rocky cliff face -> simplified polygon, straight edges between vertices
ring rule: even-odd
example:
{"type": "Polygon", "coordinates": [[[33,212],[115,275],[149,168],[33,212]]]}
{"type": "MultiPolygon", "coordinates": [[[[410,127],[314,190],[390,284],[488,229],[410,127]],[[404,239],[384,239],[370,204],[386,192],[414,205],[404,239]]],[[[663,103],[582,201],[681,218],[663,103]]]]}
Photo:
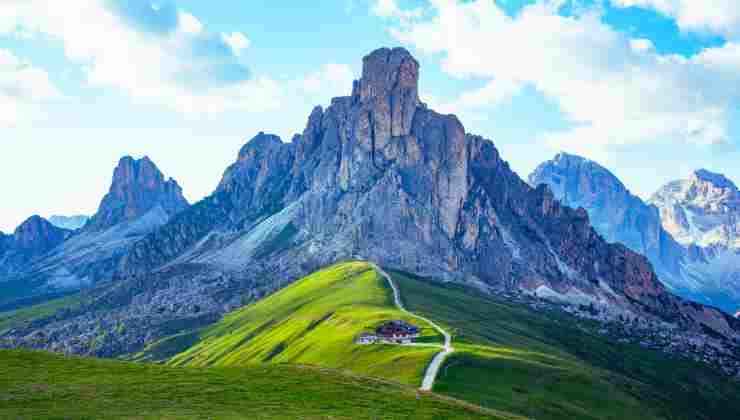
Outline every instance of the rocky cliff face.
{"type": "MultiPolygon", "coordinates": [[[[354,83],[351,96],[334,98],[328,108],[315,107],[302,134],[285,144],[276,137],[261,133],[246,144],[212,195],[174,216],[168,223],[136,242],[120,263],[119,282],[93,291],[89,306],[45,327],[50,347],[63,346],[95,325],[115,322],[132,326],[125,337],[108,337],[94,352],[109,355],[131,350],[179,325],[196,324],[277,287],[285,280],[298,277],[330,263],[351,258],[364,258],[385,266],[450,281],[467,282],[485,291],[512,290],[578,303],[594,303],[613,313],[653,317],[695,329],[705,324],[721,334],[734,335],[734,327],[723,313],[711,309],[689,310],[687,304],[664,290],[647,259],[622,246],[608,244],[591,228],[587,212],[562,205],[546,187],[533,189],[513,172],[490,141],[467,133],[455,116],[437,114],[418,101],[419,64],[405,49],[383,49],[364,57],[362,78],[354,83]]],[[[89,351],[77,342],[72,351],[89,351]]]]}
{"type": "Polygon", "coordinates": [[[163,225],[175,214],[188,206],[177,183],[172,179],[165,181],[164,176],[147,157],[137,161],[129,157],[123,157],[114,171],[110,191],[102,200],[98,211],[81,230],[71,232],[57,228],[50,223],[38,217],[31,218],[16,231],[13,242],[38,251],[32,254],[24,251],[27,257],[16,271],[5,273],[2,279],[13,291],[0,294],[0,305],[9,305],[16,300],[56,294],[62,291],[75,290],[109,278],[116,272],[120,259],[128,252],[128,248],[139,239],[163,225]]]}
{"type": "Polygon", "coordinates": [[[647,257],[663,282],[673,290],[679,291],[685,288],[685,274],[682,268],[685,262],[686,251],[662,226],[659,210],[630,193],[618,178],[605,168],[595,162],[577,156],[561,153],[551,160],[540,164],[529,177],[529,183],[533,186],[546,184],[562,204],[575,208],[582,207],[588,212],[591,223],[597,232],[610,242],[622,243],[632,250],[647,257]]]}
{"type": "Polygon", "coordinates": [[[39,216],[32,216],[17,227],[13,235],[0,235],[0,275],[5,276],[23,271],[31,261],[47,253],[70,237],[71,231],[59,228],[53,225],[48,221],[39,216]]]}
{"type": "Polygon", "coordinates": [[[659,208],[664,227],[680,242],[686,245],[696,245],[702,247],[718,246],[727,249],[740,249],[740,193],[734,183],[722,175],[703,170],[697,170],[688,179],[671,182],[660,189],[651,197],[650,202],[659,208]]]}
{"type": "Polygon", "coordinates": [[[122,223],[133,221],[142,217],[155,208],[160,208],[163,213],[169,216],[173,215],[189,205],[182,195],[182,190],[174,179],[165,180],[163,175],[152,161],[147,157],[137,160],[127,156],[121,159],[114,171],[113,178],[109,193],[104,197],[97,212],[85,226],[85,231],[101,231],[122,223]]]}
{"type": "Polygon", "coordinates": [[[740,193],[734,183],[722,175],[703,170],[696,170],[688,179],[671,182],[661,188],[651,197],[650,202],[659,209],[664,228],[688,249],[688,263],[687,270],[696,284],[696,288],[718,305],[722,306],[730,313],[740,306],[740,193]]]}
{"type": "Polygon", "coordinates": [[[70,232],[66,230],[58,228],[45,219],[39,216],[32,216],[21,224],[15,231],[13,236],[13,240],[17,248],[40,254],[47,252],[60,244],[69,237],[70,232]]]}
{"type": "Polygon", "coordinates": [[[689,180],[671,182],[656,193],[648,204],[631,194],[617,178],[606,169],[596,163],[580,157],[560,153],[553,160],[543,163],[528,177],[532,185],[547,184],[560,201],[567,205],[586,209],[596,230],[609,241],[622,243],[631,249],[648,257],[660,278],[672,291],[687,298],[720,307],[731,314],[740,306],[740,257],[732,251],[734,214],[731,208],[737,208],[737,188],[723,176],[702,170],[695,172],[689,180]]]}

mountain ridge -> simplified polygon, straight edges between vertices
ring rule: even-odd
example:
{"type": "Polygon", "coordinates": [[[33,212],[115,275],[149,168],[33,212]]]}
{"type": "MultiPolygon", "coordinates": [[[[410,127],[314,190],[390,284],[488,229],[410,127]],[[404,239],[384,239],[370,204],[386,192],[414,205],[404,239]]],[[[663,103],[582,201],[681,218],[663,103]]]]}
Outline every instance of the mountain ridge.
{"type": "Polygon", "coordinates": [[[701,286],[706,289],[712,300],[719,303],[730,313],[735,312],[740,305],[740,192],[735,184],[723,175],[701,169],[692,173],[687,179],[671,182],[660,188],[650,199],[650,203],[659,208],[664,228],[688,249],[688,261],[687,272],[701,286]]]}
{"type": "Polygon", "coordinates": [[[658,273],[670,278],[678,278],[682,277],[681,266],[684,257],[682,248],[662,226],[658,209],[643,202],[643,200],[631,193],[625,185],[607,169],[595,162],[581,157],[560,152],[552,159],[539,165],[527,178],[532,187],[544,182],[562,203],[576,208],[583,207],[588,211],[592,224],[598,232],[611,242],[620,242],[649,259],[658,273]]]}
{"type": "Polygon", "coordinates": [[[8,296],[2,296],[5,305],[13,305],[13,299],[42,298],[80,289],[110,277],[116,271],[119,259],[127,252],[127,248],[142,236],[164,224],[172,216],[189,205],[182,196],[180,186],[172,179],[166,180],[154,163],[147,157],[138,160],[126,156],[121,158],[113,173],[109,192],[102,198],[98,211],[79,229],[72,231],[58,228],[44,219],[35,215],[17,229],[16,236],[28,230],[27,236],[40,229],[54,235],[50,244],[35,244],[20,268],[6,275],[0,282],[5,282],[6,286],[16,291],[8,296]]]}
{"type": "Polygon", "coordinates": [[[166,213],[171,215],[187,207],[188,203],[182,195],[182,190],[175,180],[171,178],[165,180],[163,175],[157,166],[146,156],[138,160],[129,156],[125,156],[120,159],[113,173],[111,186],[109,191],[103,198],[97,211],[84,226],[84,231],[102,231],[124,222],[129,222],[141,217],[156,206],[161,206],[166,213]]]}
{"type": "Polygon", "coordinates": [[[698,234],[688,222],[685,216],[706,206],[709,212],[721,213],[735,206],[722,204],[731,200],[737,190],[733,182],[722,175],[702,169],[694,171],[689,179],[670,182],[655,193],[650,202],[646,202],[630,193],[619,179],[607,169],[597,163],[581,157],[560,153],[554,158],[541,164],[529,177],[531,184],[545,183],[555,192],[557,198],[569,205],[584,207],[589,213],[598,231],[609,241],[620,242],[648,257],[662,280],[672,290],[685,297],[723,308],[729,314],[734,313],[740,304],[738,289],[740,282],[732,280],[740,270],[740,260],[733,262],[732,258],[726,258],[727,264],[722,262],[722,253],[731,254],[726,242],[701,243],[701,230],[698,234]],[[695,199],[700,205],[691,203],[695,199]]]}
{"type": "MultiPolygon", "coordinates": [[[[738,321],[719,311],[681,300],[664,289],[646,258],[620,245],[608,244],[591,227],[587,211],[563,206],[546,187],[532,188],[512,171],[490,140],[467,133],[455,115],[442,115],[427,108],[418,98],[419,64],[404,48],[380,48],[364,57],[362,77],[353,83],[351,96],[334,98],[328,108],[314,107],[302,134],[288,144],[261,132],[243,147],[212,195],[180,212],[135,242],[115,265],[114,280],[90,293],[90,305],[40,326],[53,338],[39,344],[74,352],[89,351],[110,356],[135,349],[170,332],[174,325],[198,325],[281,287],[284,279],[295,279],[336,262],[359,257],[379,265],[445,281],[465,282],[489,293],[511,291],[541,296],[569,303],[596,305],[612,318],[624,315],[655,320],[693,331],[705,328],[727,338],[737,335],[738,321]],[[100,325],[124,325],[125,334],[108,335],[92,343],[72,341],[77,335],[91,336],[100,325]]],[[[33,332],[16,332],[22,341],[33,332]]]]}

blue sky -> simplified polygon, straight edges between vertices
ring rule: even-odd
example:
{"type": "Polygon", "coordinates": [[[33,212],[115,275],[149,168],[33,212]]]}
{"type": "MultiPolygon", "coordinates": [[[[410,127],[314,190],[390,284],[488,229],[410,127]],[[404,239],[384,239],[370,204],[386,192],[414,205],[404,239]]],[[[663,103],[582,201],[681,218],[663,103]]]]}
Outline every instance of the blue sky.
{"type": "Polygon", "coordinates": [[[492,139],[515,170],[524,178],[537,164],[563,149],[589,157],[610,168],[635,192],[645,197],[666,181],[687,176],[695,168],[706,167],[740,181],[738,142],[740,133],[740,4],[734,0],[716,0],[699,8],[694,0],[482,0],[458,2],[439,0],[343,0],[316,2],[161,0],[7,0],[0,5],[0,231],[9,232],[30,214],[92,214],[108,187],[114,165],[122,155],[150,156],[167,175],[177,179],[192,202],[211,192],[243,143],[259,131],[275,132],[288,141],[293,133],[300,132],[313,105],[327,105],[333,96],[350,94],[352,79],[359,75],[362,56],[378,46],[405,46],[421,61],[421,98],[440,111],[458,114],[467,130],[492,139]]]}

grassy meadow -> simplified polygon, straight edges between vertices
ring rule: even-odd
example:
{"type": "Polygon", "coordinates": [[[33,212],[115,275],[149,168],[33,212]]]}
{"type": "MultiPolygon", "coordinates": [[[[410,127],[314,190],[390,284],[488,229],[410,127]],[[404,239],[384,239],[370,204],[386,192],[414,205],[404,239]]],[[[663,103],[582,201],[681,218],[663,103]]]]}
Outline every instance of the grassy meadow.
{"type": "Polygon", "coordinates": [[[434,391],[486,407],[490,407],[538,419],[693,419],[715,420],[740,418],[740,385],[701,364],[671,358],[661,353],[633,345],[615,343],[577,327],[570,316],[551,311],[541,312],[453,285],[441,285],[392,271],[408,309],[429,317],[451,331],[456,352],[448,358],[441,369],[434,391]]]}
{"type": "MultiPolygon", "coordinates": [[[[740,418],[740,386],[706,366],[628,344],[618,344],[594,333],[571,317],[555,311],[538,311],[456,285],[436,283],[398,272],[391,272],[407,308],[436,322],[452,333],[455,352],[444,362],[434,388],[436,396],[415,391],[437,347],[353,344],[356,337],[391,319],[402,319],[423,328],[420,341],[442,343],[442,337],[430,326],[399,311],[393,304],[392,292],[386,281],[365,262],[340,263],[312,274],[259,301],[233,311],[213,325],[157,340],[129,360],[164,362],[160,364],[70,358],[30,352],[0,350],[0,418],[98,418],[103,411],[110,418],[464,418],[601,419],[719,420],[740,418]]],[[[0,325],[16,325],[75,302],[62,300],[0,316],[0,325]]]]}
{"type": "MultiPolygon", "coordinates": [[[[409,385],[419,385],[426,367],[438,349],[431,347],[419,347],[376,344],[370,345],[354,345],[354,339],[363,332],[371,332],[382,322],[393,319],[402,319],[422,328],[422,342],[442,342],[442,337],[429,325],[398,310],[392,301],[392,291],[385,280],[366,263],[354,262],[335,265],[306,277],[264,299],[228,314],[219,322],[197,333],[197,343],[168,362],[174,366],[241,366],[258,363],[312,365],[345,370],[359,374],[383,378],[409,385]]],[[[185,336],[182,340],[191,340],[193,336],[185,336]]]]}
{"type": "Polygon", "coordinates": [[[415,388],[325,369],[306,367],[268,364],[223,368],[201,368],[177,367],[87,358],[71,358],[43,352],[0,350],[0,419],[241,419],[404,419],[516,419],[516,416],[481,409],[459,401],[430,394],[419,394],[415,388]]]}

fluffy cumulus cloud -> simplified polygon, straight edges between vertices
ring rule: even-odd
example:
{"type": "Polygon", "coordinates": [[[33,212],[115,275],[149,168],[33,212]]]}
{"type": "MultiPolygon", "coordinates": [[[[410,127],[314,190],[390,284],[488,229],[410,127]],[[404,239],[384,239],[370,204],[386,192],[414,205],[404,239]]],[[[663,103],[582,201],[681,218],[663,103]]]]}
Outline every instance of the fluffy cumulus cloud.
{"type": "Polygon", "coordinates": [[[230,46],[235,55],[241,55],[242,51],[249,47],[250,43],[249,39],[241,32],[233,32],[229,34],[221,34],[223,41],[230,46]]]}
{"type": "Polygon", "coordinates": [[[320,95],[324,97],[334,97],[347,95],[351,88],[354,77],[353,73],[349,66],[345,64],[327,63],[322,68],[300,80],[300,90],[309,95],[320,95]]]}
{"type": "Polygon", "coordinates": [[[651,9],[675,19],[678,26],[683,30],[687,31],[708,33],[721,35],[732,38],[740,38],[740,1],[736,0],[611,0],[614,5],[620,7],[637,7],[651,9]]]}
{"type": "Polygon", "coordinates": [[[395,0],[373,0],[371,7],[371,11],[377,16],[384,18],[395,18],[407,22],[420,17],[423,15],[423,9],[419,7],[408,9],[402,9],[395,0]]]}
{"type": "Polygon", "coordinates": [[[30,63],[20,59],[14,54],[7,50],[0,49],[0,126],[8,126],[18,124],[33,110],[32,104],[57,99],[60,95],[50,80],[48,73],[42,69],[35,67],[30,63]]]}
{"type": "Polygon", "coordinates": [[[62,42],[68,59],[83,67],[88,85],[120,88],[136,100],[161,103],[188,112],[219,112],[231,109],[263,110],[277,107],[281,93],[280,85],[268,77],[254,77],[243,61],[242,55],[249,46],[249,39],[243,33],[219,33],[210,31],[194,16],[176,7],[174,3],[166,1],[118,0],[5,0],[0,7],[0,30],[11,31],[22,30],[42,35],[62,42]]]}
{"type": "Polygon", "coordinates": [[[457,113],[455,112],[474,110],[489,105],[495,104],[509,99],[520,91],[522,84],[517,80],[496,78],[489,81],[479,89],[463,92],[454,100],[450,102],[440,102],[433,98],[429,101],[431,106],[438,111],[444,113],[457,113]]]}
{"type": "Polygon", "coordinates": [[[634,39],[604,23],[599,8],[585,8],[572,17],[559,14],[563,1],[545,0],[525,7],[514,17],[507,14],[493,1],[483,0],[464,2],[431,0],[432,14],[412,20],[398,20],[390,32],[399,40],[424,52],[442,57],[442,67],[448,73],[457,78],[480,77],[492,81],[479,90],[465,93],[448,105],[448,112],[494,103],[515,94],[522,86],[531,86],[555,102],[572,124],[573,129],[550,134],[545,140],[554,147],[592,155],[609,147],[659,139],[685,141],[706,144],[722,143],[728,140],[728,110],[740,100],[740,45],[729,42],[720,47],[707,49],[692,57],[658,54],[648,40],[634,39]]]}

